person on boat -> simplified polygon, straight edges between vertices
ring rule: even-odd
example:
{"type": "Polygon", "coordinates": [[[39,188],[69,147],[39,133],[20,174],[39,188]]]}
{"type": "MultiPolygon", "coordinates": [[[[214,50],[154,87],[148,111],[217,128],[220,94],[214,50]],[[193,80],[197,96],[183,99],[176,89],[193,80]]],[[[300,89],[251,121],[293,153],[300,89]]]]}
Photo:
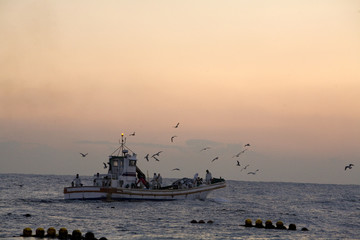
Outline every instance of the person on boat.
{"type": "Polygon", "coordinates": [[[162,182],[162,178],[160,174],[159,172],[157,178],[158,188],[161,188],[162,182]]]}
{"type": "Polygon", "coordinates": [[[97,173],[96,178],[94,180],[94,186],[100,186],[101,185],[101,181],[99,173],[97,173]]]}
{"type": "Polygon", "coordinates": [[[154,173],[153,178],[151,181],[152,185],[152,188],[155,189],[156,189],[158,184],[157,183],[157,177],[156,173],[154,173]]]}
{"type": "Polygon", "coordinates": [[[198,174],[197,172],[194,176],[193,183],[194,187],[195,185],[196,187],[198,178],[198,174]]]}
{"type": "Polygon", "coordinates": [[[205,178],[206,184],[211,184],[212,176],[211,172],[208,170],[206,170],[206,177],[205,178]]]}
{"type": "Polygon", "coordinates": [[[81,179],[79,178],[79,174],[76,174],[76,178],[73,180],[72,185],[73,186],[77,187],[82,186],[81,179]]]}
{"type": "Polygon", "coordinates": [[[147,185],[148,185],[146,181],[146,179],[145,175],[138,173],[138,181],[136,183],[137,187],[140,183],[140,188],[148,187],[147,185]]]}

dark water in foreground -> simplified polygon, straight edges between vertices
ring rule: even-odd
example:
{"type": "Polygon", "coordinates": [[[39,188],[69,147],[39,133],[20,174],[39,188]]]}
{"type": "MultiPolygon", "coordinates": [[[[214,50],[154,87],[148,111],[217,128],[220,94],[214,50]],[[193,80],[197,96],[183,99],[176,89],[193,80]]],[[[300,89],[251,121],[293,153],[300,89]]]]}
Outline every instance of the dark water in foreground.
{"type": "Polygon", "coordinates": [[[46,229],[54,226],[58,231],[62,226],[71,231],[78,228],[84,234],[89,231],[93,232],[97,238],[104,237],[111,239],[360,239],[360,185],[337,185],[286,183],[272,183],[229,181],[226,188],[212,192],[206,201],[193,200],[165,202],[141,202],[67,201],[63,200],[63,187],[68,186],[74,176],[6,174],[0,174],[0,239],[9,239],[13,236],[19,236],[25,227],[30,227],[34,231],[39,227],[46,229]],[[287,226],[291,223],[296,224],[298,231],[246,228],[240,226],[249,217],[254,223],[259,217],[264,222],[269,219],[274,223],[280,220],[287,226]],[[213,220],[214,224],[193,224],[189,222],[193,220],[213,220]],[[309,228],[308,232],[299,231],[303,227],[309,228]],[[30,217],[23,216],[30,213],[30,217]]]}

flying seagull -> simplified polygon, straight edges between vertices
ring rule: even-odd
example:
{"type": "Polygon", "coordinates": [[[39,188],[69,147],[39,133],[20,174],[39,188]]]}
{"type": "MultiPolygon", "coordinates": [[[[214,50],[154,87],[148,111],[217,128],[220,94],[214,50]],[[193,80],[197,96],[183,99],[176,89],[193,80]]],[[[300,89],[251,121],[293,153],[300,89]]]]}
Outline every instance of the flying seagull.
{"type": "Polygon", "coordinates": [[[250,144],[248,143],[243,146],[245,147],[250,146],[250,144]]]}
{"type": "Polygon", "coordinates": [[[173,142],[174,138],[178,136],[172,136],[171,138],[171,142],[173,142]]]}
{"type": "Polygon", "coordinates": [[[259,169],[258,169],[254,172],[249,172],[246,174],[251,174],[255,175],[257,171],[258,173],[259,169]]]}
{"type": "Polygon", "coordinates": [[[237,162],[237,166],[240,166],[240,162],[238,160],[237,162]]]}
{"type": "Polygon", "coordinates": [[[130,134],[128,135],[130,136],[135,136],[135,132],[134,132],[130,134]]]}
{"type": "Polygon", "coordinates": [[[210,162],[214,162],[214,161],[219,159],[220,158],[216,157],[210,162]]]}
{"type": "Polygon", "coordinates": [[[349,169],[353,169],[351,168],[355,165],[354,164],[350,164],[347,166],[345,166],[345,170],[349,169]]]}
{"type": "Polygon", "coordinates": [[[148,153],[144,158],[148,161],[149,161],[149,157],[148,159],[149,155],[148,153]]]}
{"type": "Polygon", "coordinates": [[[157,161],[159,161],[159,159],[154,156],[156,155],[153,155],[152,158],[153,158],[157,161]]]}
{"type": "Polygon", "coordinates": [[[178,128],[180,123],[178,122],[174,127],[174,128],[178,128]]]}
{"type": "Polygon", "coordinates": [[[179,168],[175,168],[171,170],[174,171],[176,170],[179,171],[181,170],[179,168]]]}
{"type": "Polygon", "coordinates": [[[104,167],[105,170],[107,167],[106,163],[104,162],[103,161],[104,167]]]}
{"type": "Polygon", "coordinates": [[[160,151],[152,155],[152,157],[157,156],[159,156],[161,152],[162,153],[164,151],[160,151]]]}
{"type": "Polygon", "coordinates": [[[86,154],[80,153],[82,156],[82,157],[86,157],[88,154],[87,152],[86,154]]]}
{"type": "Polygon", "coordinates": [[[246,170],[249,165],[246,165],[245,167],[241,169],[241,171],[244,170],[246,170]]]}
{"type": "Polygon", "coordinates": [[[199,151],[204,151],[210,149],[210,147],[206,147],[202,149],[199,151]]]}
{"type": "Polygon", "coordinates": [[[246,149],[233,156],[233,159],[235,157],[239,157],[240,155],[246,151],[248,150],[246,149]]]}

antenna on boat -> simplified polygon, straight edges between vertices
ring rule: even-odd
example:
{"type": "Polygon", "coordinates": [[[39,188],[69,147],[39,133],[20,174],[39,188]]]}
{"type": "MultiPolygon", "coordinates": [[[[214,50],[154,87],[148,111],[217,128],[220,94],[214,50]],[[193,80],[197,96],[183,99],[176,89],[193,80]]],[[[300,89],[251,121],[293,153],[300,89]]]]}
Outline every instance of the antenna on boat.
{"type": "Polygon", "coordinates": [[[124,140],[124,133],[121,133],[121,143],[119,138],[119,142],[120,146],[116,149],[115,150],[111,155],[111,156],[116,152],[117,152],[117,156],[118,156],[122,153],[125,157],[125,155],[128,151],[128,150],[133,153],[134,153],[133,151],[126,146],[125,147],[126,141],[126,136],[124,140]]]}

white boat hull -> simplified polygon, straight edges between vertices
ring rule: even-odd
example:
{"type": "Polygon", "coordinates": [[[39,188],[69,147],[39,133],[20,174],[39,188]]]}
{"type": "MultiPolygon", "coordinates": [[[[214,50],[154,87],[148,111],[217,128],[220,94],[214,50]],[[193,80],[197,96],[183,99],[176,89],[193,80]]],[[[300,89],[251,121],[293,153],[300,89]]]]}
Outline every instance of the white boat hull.
{"type": "Polygon", "coordinates": [[[201,185],[197,187],[186,189],[169,189],[163,190],[155,189],[121,188],[105,187],[93,186],[71,187],[64,187],[64,196],[66,200],[91,200],[102,199],[111,201],[112,200],[158,200],[165,201],[176,200],[193,199],[197,199],[204,200],[211,191],[222,188],[226,186],[226,181],[207,185],[201,185]]]}

